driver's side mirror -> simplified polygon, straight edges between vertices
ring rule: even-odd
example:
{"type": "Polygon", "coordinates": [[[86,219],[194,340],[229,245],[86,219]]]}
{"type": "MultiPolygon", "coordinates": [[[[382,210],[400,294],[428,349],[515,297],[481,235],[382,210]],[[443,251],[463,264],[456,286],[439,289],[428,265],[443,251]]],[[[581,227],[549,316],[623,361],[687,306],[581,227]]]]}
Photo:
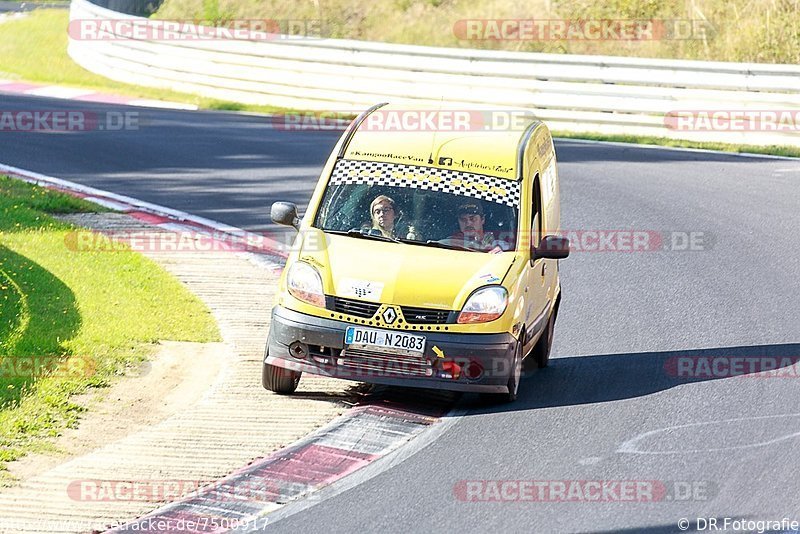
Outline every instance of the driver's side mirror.
{"type": "Polygon", "coordinates": [[[274,202],[271,208],[271,218],[274,223],[282,225],[295,227],[294,228],[299,230],[299,220],[297,212],[297,207],[293,202],[274,202]]]}
{"type": "Polygon", "coordinates": [[[554,235],[546,235],[541,239],[539,247],[531,247],[531,256],[532,260],[541,258],[548,259],[563,259],[569,256],[569,242],[568,238],[554,235]]]}

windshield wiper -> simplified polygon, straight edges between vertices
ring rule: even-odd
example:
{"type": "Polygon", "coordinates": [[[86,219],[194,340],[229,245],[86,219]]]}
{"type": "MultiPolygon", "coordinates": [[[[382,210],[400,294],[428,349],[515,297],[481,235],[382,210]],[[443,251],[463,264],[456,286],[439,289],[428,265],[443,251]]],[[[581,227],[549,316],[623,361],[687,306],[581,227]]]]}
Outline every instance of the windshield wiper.
{"type": "Polygon", "coordinates": [[[341,231],[335,230],[324,230],[325,232],[338,235],[344,235],[352,237],[385,241],[391,242],[400,243],[400,241],[396,239],[379,234],[365,233],[358,230],[341,231]]]}
{"type": "Polygon", "coordinates": [[[448,249],[455,250],[475,252],[478,252],[478,250],[458,245],[451,244],[447,244],[437,241],[429,240],[424,243],[418,242],[416,244],[431,246],[431,247],[448,249]]]}
{"type": "Polygon", "coordinates": [[[437,241],[430,240],[422,242],[411,239],[395,238],[388,237],[381,234],[373,233],[366,233],[356,229],[347,231],[331,230],[323,230],[327,233],[339,235],[345,235],[351,237],[369,239],[399,243],[403,243],[454,250],[474,252],[480,252],[479,250],[458,245],[452,244],[448,244],[437,241]]]}

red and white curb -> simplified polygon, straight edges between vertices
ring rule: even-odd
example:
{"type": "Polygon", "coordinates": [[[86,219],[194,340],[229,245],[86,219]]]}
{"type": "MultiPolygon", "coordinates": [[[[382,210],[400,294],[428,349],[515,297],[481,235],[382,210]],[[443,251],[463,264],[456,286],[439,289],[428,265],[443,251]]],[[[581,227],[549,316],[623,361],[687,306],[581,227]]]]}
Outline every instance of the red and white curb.
{"type": "Polygon", "coordinates": [[[371,396],[367,404],[353,408],[326,426],[286,448],[276,452],[196,492],[191,496],[167,505],[137,520],[109,532],[161,532],[172,527],[188,533],[213,532],[249,532],[261,530],[272,521],[276,512],[288,504],[302,500],[313,501],[316,492],[337,482],[398,451],[400,447],[435,425],[441,425],[445,415],[453,408],[457,395],[435,391],[424,391],[392,399],[393,391],[386,388],[371,396]]]}
{"type": "Polygon", "coordinates": [[[46,85],[14,80],[0,79],[0,93],[10,93],[87,102],[113,104],[144,107],[193,111],[199,109],[195,105],[148,99],[143,99],[103,93],[88,89],[75,88],[51,85],[46,85]]]}
{"type": "Polygon", "coordinates": [[[166,207],[69,181],[6,165],[0,163],[0,174],[9,175],[30,183],[63,192],[99,205],[111,210],[124,213],[150,225],[174,233],[198,234],[207,236],[216,249],[236,251],[251,255],[258,261],[265,262],[268,267],[279,268],[288,254],[288,246],[264,235],[251,232],[229,225],[166,207]]]}

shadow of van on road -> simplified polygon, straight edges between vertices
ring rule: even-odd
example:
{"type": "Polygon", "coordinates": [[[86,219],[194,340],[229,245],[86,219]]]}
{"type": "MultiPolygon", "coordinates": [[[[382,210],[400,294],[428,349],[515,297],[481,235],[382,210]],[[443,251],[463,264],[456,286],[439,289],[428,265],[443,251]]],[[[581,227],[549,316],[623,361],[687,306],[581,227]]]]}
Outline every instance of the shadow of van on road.
{"type": "Polygon", "coordinates": [[[599,403],[640,397],[685,384],[728,378],[732,375],[748,374],[751,369],[800,377],[800,344],[778,344],[772,345],[743,346],[661,352],[628,353],[569,357],[551,359],[550,366],[523,377],[517,401],[507,405],[491,405],[472,398],[464,399],[468,406],[482,412],[517,411],[532,409],[599,403]],[[775,366],[775,371],[766,371],[775,366]]]}

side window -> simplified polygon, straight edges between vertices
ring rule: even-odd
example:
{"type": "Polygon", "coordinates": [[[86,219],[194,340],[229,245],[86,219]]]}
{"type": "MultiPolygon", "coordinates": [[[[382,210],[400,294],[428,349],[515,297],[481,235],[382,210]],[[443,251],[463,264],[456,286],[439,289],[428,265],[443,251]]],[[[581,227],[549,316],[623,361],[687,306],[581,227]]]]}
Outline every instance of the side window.
{"type": "Polygon", "coordinates": [[[532,199],[532,213],[531,242],[534,247],[538,247],[542,236],[542,210],[540,178],[539,179],[538,173],[533,182],[532,199]]]}

